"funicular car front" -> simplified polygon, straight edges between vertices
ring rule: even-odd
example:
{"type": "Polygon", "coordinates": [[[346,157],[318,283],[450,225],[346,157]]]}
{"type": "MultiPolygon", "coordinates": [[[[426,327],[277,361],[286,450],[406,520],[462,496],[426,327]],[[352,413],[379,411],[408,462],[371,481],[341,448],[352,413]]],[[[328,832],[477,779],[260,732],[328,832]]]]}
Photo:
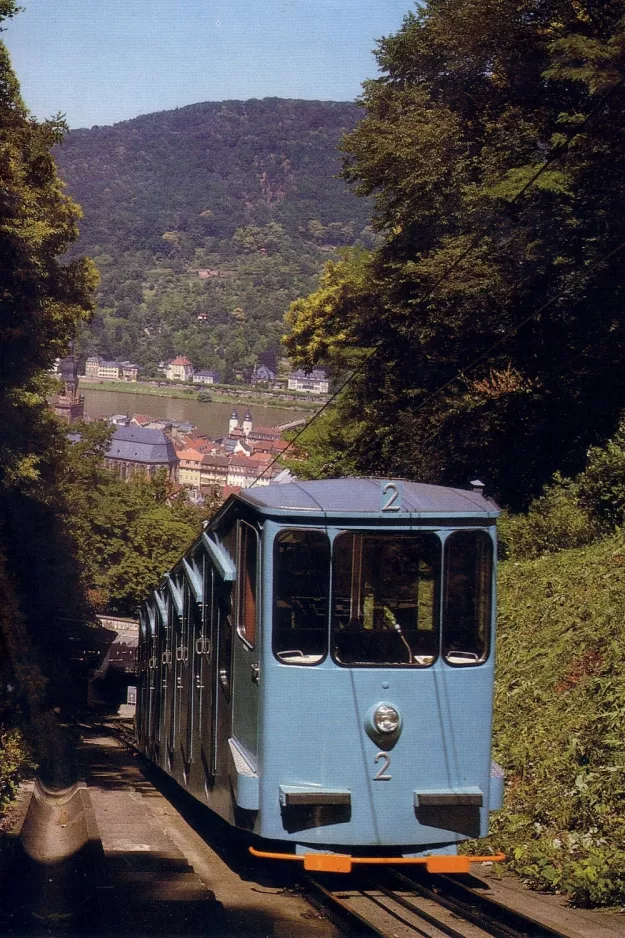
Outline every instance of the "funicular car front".
{"type": "Polygon", "coordinates": [[[350,513],[324,510],[323,517],[289,515],[285,509],[265,521],[263,535],[265,563],[263,621],[272,624],[272,637],[263,641],[259,833],[264,837],[294,842],[296,853],[331,852],[416,857],[455,853],[457,842],[487,833],[489,809],[497,807],[501,780],[491,781],[490,747],[493,675],[494,520],[497,508],[480,495],[460,512],[417,511],[400,498],[399,510],[391,516],[381,508],[350,513]]]}

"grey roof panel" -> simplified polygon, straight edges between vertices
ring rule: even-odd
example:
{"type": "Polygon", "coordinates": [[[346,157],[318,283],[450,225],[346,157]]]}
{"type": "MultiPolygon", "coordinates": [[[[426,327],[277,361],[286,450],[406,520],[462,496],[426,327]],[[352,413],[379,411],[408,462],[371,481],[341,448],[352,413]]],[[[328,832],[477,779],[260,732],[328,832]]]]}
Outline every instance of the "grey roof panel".
{"type": "Polygon", "coordinates": [[[112,459],[117,459],[143,463],[169,465],[177,463],[177,457],[174,446],[163,431],[138,427],[118,427],[112,437],[106,457],[112,459]]]}
{"type": "Polygon", "coordinates": [[[380,514],[382,504],[387,501],[392,491],[383,496],[383,487],[392,481],[399,488],[400,496],[395,504],[400,504],[399,510],[383,512],[390,517],[429,514],[433,515],[464,514],[494,515],[500,513],[497,505],[479,492],[400,480],[369,478],[347,478],[335,480],[305,481],[248,488],[239,493],[238,498],[260,509],[270,513],[274,511],[302,511],[327,514],[380,514]]]}

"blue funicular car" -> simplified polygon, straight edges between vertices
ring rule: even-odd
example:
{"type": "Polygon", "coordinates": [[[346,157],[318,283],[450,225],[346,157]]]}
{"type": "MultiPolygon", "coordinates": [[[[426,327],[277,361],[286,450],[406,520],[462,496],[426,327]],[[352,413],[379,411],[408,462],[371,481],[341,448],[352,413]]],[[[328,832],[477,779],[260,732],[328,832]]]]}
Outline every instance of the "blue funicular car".
{"type": "Polygon", "coordinates": [[[467,872],[472,862],[503,857],[457,856],[458,842],[487,835],[489,811],[502,806],[503,776],[490,757],[493,692],[497,505],[484,496],[480,482],[465,490],[398,480],[351,478],[259,486],[232,495],[188,552],[168,574],[142,608],[137,731],[139,747],[199,799],[232,824],[275,843],[249,848],[258,856],[303,860],[305,868],[343,872],[362,862],[423,862],[430,871],[467,872]]]}

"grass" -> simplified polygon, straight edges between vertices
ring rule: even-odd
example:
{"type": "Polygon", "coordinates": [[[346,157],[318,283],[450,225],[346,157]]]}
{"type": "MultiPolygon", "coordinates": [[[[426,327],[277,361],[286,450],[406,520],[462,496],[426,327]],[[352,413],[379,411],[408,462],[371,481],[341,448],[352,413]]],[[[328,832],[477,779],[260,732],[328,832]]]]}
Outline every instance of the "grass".
{"type": "Polygon", "coordinates": [[[514,870],[537,887],[566,893],[576,904],[587,906],[625,904],[625,732],[625,634],[622,623],[625,606],[625,537],[622,532],[608,540],[531,560],[504,562],[500,569],[500,606],[494,740],[494,756],[506,770],[506,807],[495,818],[489,845],[505,851],[514,870]]]}

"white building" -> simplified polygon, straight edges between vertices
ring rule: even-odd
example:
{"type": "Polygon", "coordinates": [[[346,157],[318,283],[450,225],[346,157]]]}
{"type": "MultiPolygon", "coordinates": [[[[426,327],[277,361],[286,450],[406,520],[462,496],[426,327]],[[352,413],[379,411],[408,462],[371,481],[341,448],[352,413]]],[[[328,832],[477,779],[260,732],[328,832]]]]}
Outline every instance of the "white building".
{"type": "Polygon", "coordinates": [[[316,368],[309,373],[307,373],[302,370],[297,370],[290,375],[288,379],[288,390],[308,393],[313,394],[326,394],[329,390],[329,381],[324,370],[316,368]]]}
{"type": "Polygon", "coordinates": [[[219,376],[217,373],[210,371],[199,371],[193,373],[193,384],[211,385],[219,382],[219,376]]]}

